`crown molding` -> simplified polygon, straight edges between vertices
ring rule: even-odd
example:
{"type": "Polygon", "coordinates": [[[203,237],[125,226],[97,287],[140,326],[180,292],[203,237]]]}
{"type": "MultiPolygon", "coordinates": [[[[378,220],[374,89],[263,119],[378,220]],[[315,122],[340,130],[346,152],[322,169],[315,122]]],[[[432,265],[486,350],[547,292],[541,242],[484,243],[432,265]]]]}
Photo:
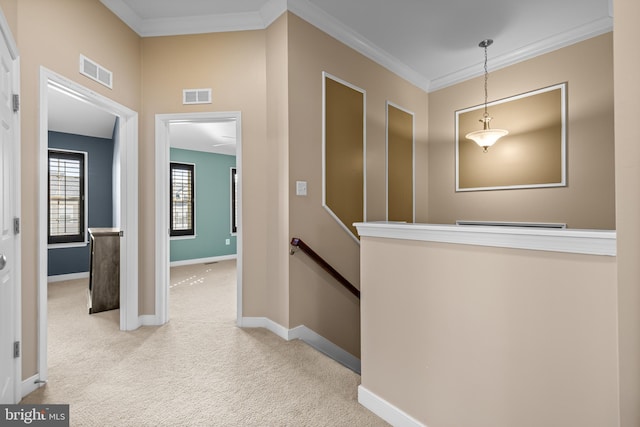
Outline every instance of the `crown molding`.
{"type": "Polygon", "coordinates": [[[265,29],[287,10],[287,0],[272,0],[268,2],[258,11],[242,13],[218,14],[171,18],[149,19],[142,19],[122,0],[99,0],[141,37],[165,36],[251,30],[258,30],[265,29]]]}
{"type": "Polygon", "coordinates": [[[143,37],[167,36],[224,32],[265,29],[260,12],[247,12],[245,13],[222,14],[212,15],[203,15],[190,17],[151,19],[144,20],[143,24],[138,33],[143,37]]]}
{"type": "MultiPolygon", "coordinates": [[[[491,59],[492,70],[496,70],[502,68],[539,56],[611,31],[613,30],[613,17],[605,17],[587,24],[559,34],[529,45],[504,55],[500,55],[491,59]]],[[[483,71],[481,67],[482,64],[477,64],[443,76],[432,79],[427,92],[432,92],[464,81],[482,75],[483,71]]]]}
{"type": "Polygon", "coordinates": [[[311,3],[306,0],[288,0],[288,10],[321,30],[334,38],[348,46],[392,72],[418,87],[426,91],[429,86],[429,82],[427,78],[408,66],[373,43],[311,3]]]}
{"type": "MultiPolygon", "coordinates": [[[[151,19],[143,20],[122,0],[99,0],[138,34],[144,37],[265,29],[286,11],[290,11],[327,34],[426,92],[432,92],[482,75],[481,63],[444,75],[429,79],[342,23],[307,0],[269,0],[259,11],[230,14],[206,15],[194,17],[151,19]]],[[[503,68],[602,34],[613,30],[613,17],[609,16],[529,45],[503,55],[492,58],[492,70],[503,68]]],[[[609,0],[611,16],[611,0],[609,0]]]]}
{"type": "Polygon", "coordinates": [[[260,9],[260,13],[265,29],[269,26],[278,18],[287,11],[287,0],[270,0],[260,9]]]}
{"type": "Polygon", "coordinates": [[[100,2],[119,18],[135,32],[140,35],[140,30],[143,25],[143,20],[122,0],[100,0],[100,2]]]}

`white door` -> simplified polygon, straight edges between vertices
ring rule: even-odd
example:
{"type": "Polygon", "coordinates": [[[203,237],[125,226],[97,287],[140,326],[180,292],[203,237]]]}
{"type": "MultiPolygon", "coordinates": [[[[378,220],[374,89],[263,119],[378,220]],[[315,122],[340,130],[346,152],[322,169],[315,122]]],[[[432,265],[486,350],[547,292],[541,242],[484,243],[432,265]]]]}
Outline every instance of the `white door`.
{"type": "Polygon", "coordinates": [[[18,341],[16,324],[18,309],[16,305],[18,289],[19,265],[17,261],[18,254],[16,249],[18,236],[15,232],[14,225],[18,206],[17,199],[18,193],[17,189],[19,165],[17,165],[19,143],[16,139],[17,131],[14,127],[13,96],[14,76],[14,62],[6,41],[0,36],[0,187],[2,192],[0,203],[0,404],[7,404],[17,403],[21,396],[17,396],[18,368],[19,359],[14,356],[14,342],[18,341]]]}

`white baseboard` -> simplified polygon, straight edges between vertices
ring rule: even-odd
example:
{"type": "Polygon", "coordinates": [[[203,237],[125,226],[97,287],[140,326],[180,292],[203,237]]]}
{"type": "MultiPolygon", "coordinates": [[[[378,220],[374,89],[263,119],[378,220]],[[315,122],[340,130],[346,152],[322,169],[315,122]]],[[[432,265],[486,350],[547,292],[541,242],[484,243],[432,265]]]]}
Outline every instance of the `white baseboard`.
{"type": "Polygon", "coordinates": [[[139,318],[139,322],[140,326],[161,326],[162,322],[158,319],[158,316],[154,315],[141,315],[137,318],[139,318]]]}
{"type": "Polygon", "coordinates": [[[427,427],[426,425],[421,423],[403,411],[362,386],[361,384],[358,388],[358,402],[366,408],[377,415],[381,418],[395,427],[427,427]]]}
{"type": "Polygon", "coordinates": [[[242,317],[240,321],[238,326],[244,328],[264,328],[270,331],[285,340],[289,341],[289,330],[275,322],[265,317],[242,317]]]}
{"type": "Polygon", "coordinates": [[[361,370],[360,360],[309,328],[303,325],[298,326],[292,329],[288,329],[265,317],[244,317],[240,319],[238,326],[248,328],[265,328],[280,337],[288,341],[296,339],[300,339],[318,351],[326,355],[359,374],[361,370]]]}
{"type": "Polygon", "coordinates": [[[64,281],[82,279],[89,278],[89,272],[87,271],[88,272],[84,272],[65,274],[49,276],[47,278],[47,282],[50,283],[64,281]]]}
{"type": "Polygon", "coordinates": [[[40,387],[44,385],[44,383],[38,383],[39,378],[39,374],[36,374],[31,377],[23,381],[22,380],[21,395],[23,398],[29,394],[36,390],[40,387]]]}
{"type": "Polygon", "coordinates": [[[233,259],[237,259],[237,254],[233,254],[229,255],[226,255],[213,257],[194,259],[170,262],[170,267],[184,266],[189,265],[209,263],[216,262],[224,261],[233,259]]]}
{"type": "Polygon", "coordinates": [[[312,347],[340,363],[350,369],[359,374],[361,373],[361,362],[360,360],[332,342],[305,326],[302,325],[289,330],[289,339],[300,339],[312,347]]]}

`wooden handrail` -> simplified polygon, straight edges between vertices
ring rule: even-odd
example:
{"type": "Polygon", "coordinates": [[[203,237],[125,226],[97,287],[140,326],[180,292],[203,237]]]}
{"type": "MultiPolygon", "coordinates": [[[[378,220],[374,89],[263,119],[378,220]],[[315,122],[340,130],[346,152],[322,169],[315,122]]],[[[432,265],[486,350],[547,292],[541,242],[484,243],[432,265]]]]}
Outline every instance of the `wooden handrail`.
{"type": "MultiPolygon", "coordinates": [[[[299,238],[292,238],[291,242],[291,246],[299,248],[321,267],[333,277],[348,290],[360,300],[360,291],[338,272],[328,263],[299,238]]],[[[291,255],[293,255],[295,251],[291,250],[291,255]]]]}

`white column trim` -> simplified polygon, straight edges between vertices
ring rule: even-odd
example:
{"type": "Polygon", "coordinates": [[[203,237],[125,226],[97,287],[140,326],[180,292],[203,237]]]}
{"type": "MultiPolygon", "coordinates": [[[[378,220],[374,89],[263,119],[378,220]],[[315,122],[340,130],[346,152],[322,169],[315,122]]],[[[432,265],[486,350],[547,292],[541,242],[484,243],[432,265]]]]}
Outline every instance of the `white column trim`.
{"type": "Polygon", "coordinates": [[[432,242],[459,244],[557,252],[593,255],[616,256],[616,230],[548,229],[536,227],[516,226],[479,226],[424,224],[395,223],[390,222],[355,223],[361,237],[373,237],[432,242]]]}

